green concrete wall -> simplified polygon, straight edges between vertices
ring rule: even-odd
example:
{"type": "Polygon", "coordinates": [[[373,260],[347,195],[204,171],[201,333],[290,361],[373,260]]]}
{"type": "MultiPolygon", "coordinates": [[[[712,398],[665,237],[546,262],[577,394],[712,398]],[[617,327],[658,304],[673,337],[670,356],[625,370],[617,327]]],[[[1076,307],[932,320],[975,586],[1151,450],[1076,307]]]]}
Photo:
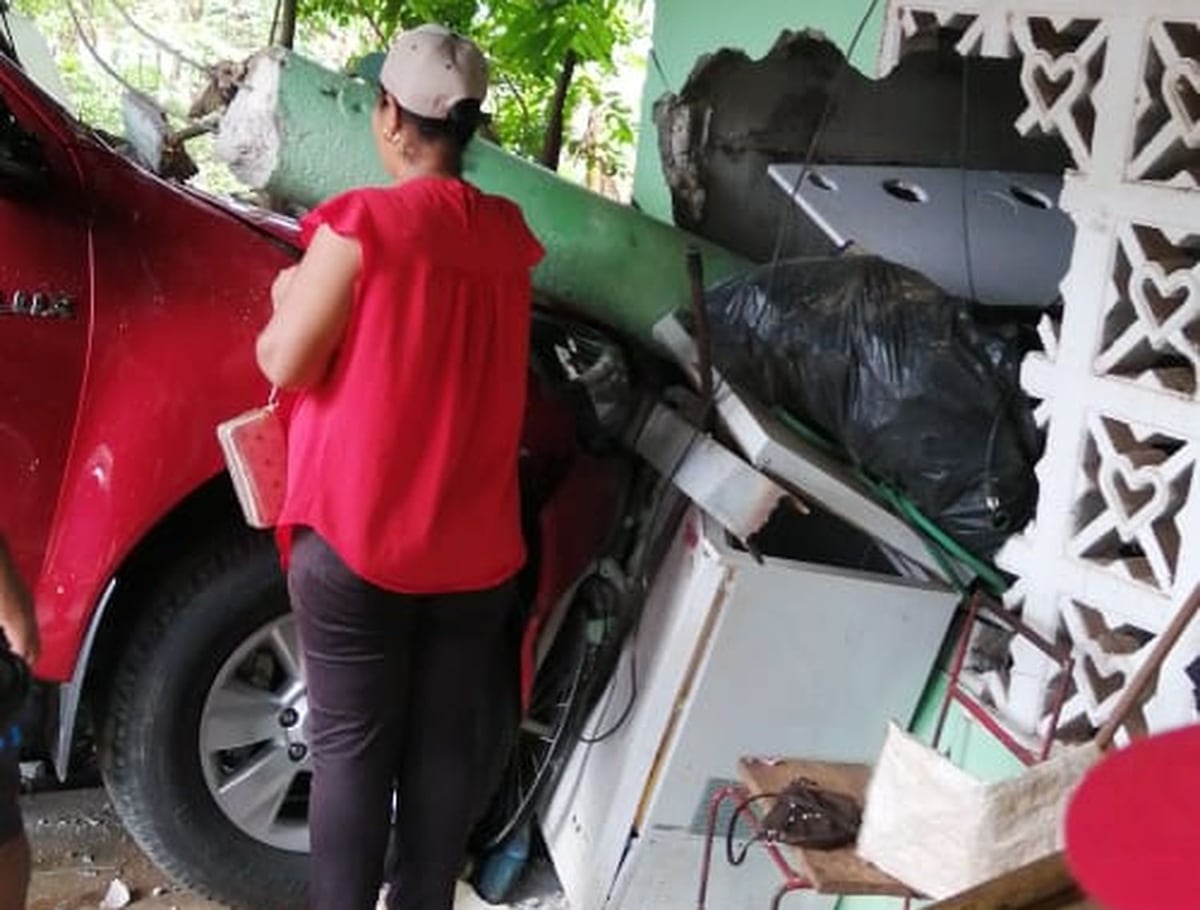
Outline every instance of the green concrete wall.
{"type": "MultiPolygon", "coordinates": [[[[724,0],[655,0],[653,45],[658,66],[653,58],[648,62],[635,169],[634,200],[644,211],[664,220],[671,221],[670,195],[661,173],[657,136],[651,117],[654,101],[668,91],[679,92],[698,58],[722,47],[738,47],[756,59],[767,52],[783,29],[799,30],[807,27],[820,31],[845,51],[871,0],[745,0],[741,3],[724,0]]],[[[857,46],[851,61],[865,74],[874,75],[881,34],[884,3],[879,3],[857,46]]]]}

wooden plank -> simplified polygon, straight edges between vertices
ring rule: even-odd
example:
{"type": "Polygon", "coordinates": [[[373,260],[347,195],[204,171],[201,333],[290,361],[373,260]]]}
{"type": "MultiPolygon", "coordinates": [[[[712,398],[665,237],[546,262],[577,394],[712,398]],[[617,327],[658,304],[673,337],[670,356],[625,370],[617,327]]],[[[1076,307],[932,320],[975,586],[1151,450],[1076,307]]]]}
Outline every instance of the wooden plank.
{"type": "MultiPolygon", "coordinates": [[[[914,893],[901,883],[859,857],[853,846],[832,850],[814,850],[779,844],[779,848],[790,863],[810,880],[816,892],[827,894],[908,896],[914,893]]],[[[862,804],[871,769],[869,765],[792,759],[776,761],[745,757],[738,763],[739,778],[752,796],[781,792],[790,781],[798,777],[807,778],[823,788],[849,795],[862,804]]],[[[768,812],[773,800],[763,799],[754,806],[761,813],[768,812]]]]}
{"type": "Polygon", "coordinates": [[[929,906],[926,910],[1081,910],[1096,906],[1085,899],[1069,872],[1063,854],[1059,852],[1035,861],[962,893],[929,906]]]}

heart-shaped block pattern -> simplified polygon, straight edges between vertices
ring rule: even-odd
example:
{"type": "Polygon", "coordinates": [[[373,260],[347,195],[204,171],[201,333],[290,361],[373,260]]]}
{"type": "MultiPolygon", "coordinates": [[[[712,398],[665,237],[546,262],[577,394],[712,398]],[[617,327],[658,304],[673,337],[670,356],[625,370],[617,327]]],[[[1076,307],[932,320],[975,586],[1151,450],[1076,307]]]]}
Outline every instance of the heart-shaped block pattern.
{"type": "Polygon", "coordinates": [[[1197,273],[1200,266],[1168,272],[1158,262],[1148,261],[1139,264],[1132,271],[1128,286],[1129,299],[1148,341],[1155,349],[1160,350],[1169,344],[1183,345],[1194,349],[1190,352],[1194,358],[1196,345],[1188,340],[1183,333],[1187,326],[1200,321],[1200,280],[1197,273]],[[1151,289],[1155,296],[1151,300],[1151,289]]]}
{"type": "Polygon", "coordinates": [[[1123,455],[1104,457],[1098,473],[1097,483],[1104,501],[1114,519],[1117,532],[1123,541],[1131,542],[1140,530],[1159,519],[1170,505],[1170,487],[1156,465],[1134,466],[1123,455]]]}
{"type": "Polygon", "coordinates": [[[1200,147],[1200,63],[1192,59],[1178,58],[1165,66],[1161,83],[1162,98],[1172,120],[1179,128],[1182,140],[1190,148],[1200,147]]]}
{"type": "Polygon", "coordinates": [[[1054,57],[1044,50],[1038,50],[1025,57],[1020,76],[1022,86],[1040,126],[1048,131],[1071,116],[1071,110],[1088,89],[1088,78],[1085,63],[1072,53],[1054,57]]]}

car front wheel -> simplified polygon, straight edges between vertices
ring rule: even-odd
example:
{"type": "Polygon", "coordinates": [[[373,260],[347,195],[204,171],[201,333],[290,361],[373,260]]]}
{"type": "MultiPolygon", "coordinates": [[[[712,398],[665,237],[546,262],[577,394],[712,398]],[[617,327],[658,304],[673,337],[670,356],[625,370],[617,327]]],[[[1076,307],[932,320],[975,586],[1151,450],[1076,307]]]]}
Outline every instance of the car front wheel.
{"type": "Polygon", "coordinates": [[[308,835],[306,816],[311,769],[305,736],[307,707],[297,639],[275,550],[269,536],[240,531],[212,543],[205,552],[165,573],[116,671],[100,742],[101,767],[112,802],[125,825],[147,855],[180,883],[229,905],[260,910],[288,910],[304,906],[308,835]]]}

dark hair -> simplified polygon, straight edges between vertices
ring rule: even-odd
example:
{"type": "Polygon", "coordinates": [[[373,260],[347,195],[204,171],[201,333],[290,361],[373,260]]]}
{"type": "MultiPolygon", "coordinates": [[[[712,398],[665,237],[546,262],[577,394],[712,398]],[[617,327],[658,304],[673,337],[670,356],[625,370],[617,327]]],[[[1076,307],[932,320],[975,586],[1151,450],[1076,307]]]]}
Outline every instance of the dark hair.
{"type": "Polygon", "coordinates": [[[380,86],[379,100],[380,106],[390,97],[400,113],[402,119],[410,121],[416,128],[420,138],[430,142],[447,142],[455,159],[460,159],[463,151],[486,118],[479,101],[474,99],[462,99],[454,104],[445,119],[432,118],[417,114],[405,108],[387,90],[380,86]]]}

